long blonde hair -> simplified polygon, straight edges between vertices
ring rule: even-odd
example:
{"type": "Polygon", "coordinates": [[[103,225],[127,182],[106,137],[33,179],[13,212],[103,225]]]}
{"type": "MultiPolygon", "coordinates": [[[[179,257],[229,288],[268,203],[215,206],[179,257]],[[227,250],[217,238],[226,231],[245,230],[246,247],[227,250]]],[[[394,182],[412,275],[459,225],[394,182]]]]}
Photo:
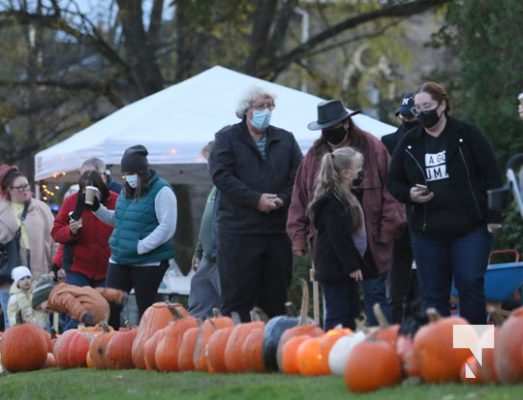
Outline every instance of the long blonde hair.
{"type": "Polygon", "coordinates": [[[309,213],[313,214],[313,208],[320,198],[327,193],[333,193],[350,211],[353,223],[352,229],[355,230],[359,228],[363,222],[359,202],[353,193],[351,192],[352,184],[345,181],[343,176],[343,172],[348,170],[359,171],[363,165],[363,154],[351,147],[343,147],[324,154],[322,158],[319,172],[316,181],[313,199],[309,205],[309,213]]]}

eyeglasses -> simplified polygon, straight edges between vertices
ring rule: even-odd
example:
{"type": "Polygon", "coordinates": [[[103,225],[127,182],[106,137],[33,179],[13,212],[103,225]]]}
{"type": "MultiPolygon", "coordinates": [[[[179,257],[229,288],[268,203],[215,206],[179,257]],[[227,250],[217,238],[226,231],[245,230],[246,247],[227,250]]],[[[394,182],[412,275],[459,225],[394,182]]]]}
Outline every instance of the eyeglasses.
{"type": "Polygon", "coordinates": [[[30,185],[28,184],[22,184],[24,185],[15,186],[11,186],[10,189],[15,190],[21,192],[28,191],[30,189],[30,185]]]}
{"type": "Polygon", "coordinates": [[[439,103],[433,102],[428,102],[426,103],[418,104],[414,106],[411,110],[411,111],[414,116],[418,116],[421,112],[430,111],[437,108],[439,105],[439,103]]]}
{"type": "Polygon", "coordinates": [[[269,109],[271,112],[275,107],[275,106],[274,102],[269,102],[265,103],[253,104],[252,107],[253,108],[258,111],[261,111],[265,109],[269,109]]]}

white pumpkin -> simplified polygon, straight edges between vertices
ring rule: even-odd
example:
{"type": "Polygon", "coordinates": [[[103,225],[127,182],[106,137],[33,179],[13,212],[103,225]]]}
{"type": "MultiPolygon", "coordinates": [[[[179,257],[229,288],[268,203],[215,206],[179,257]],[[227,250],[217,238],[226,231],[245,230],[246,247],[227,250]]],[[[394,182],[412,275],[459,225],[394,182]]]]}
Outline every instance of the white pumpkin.
{"type": "Polygon", "coordinates": [[[343,376],[346,364],[349,356],[354,346],[360,343],[365,340],[366,336],[361,330],[356,333],[342,337],[336,341],[329,354],[329,366],[331,373],[336,375],[343,376]]]}

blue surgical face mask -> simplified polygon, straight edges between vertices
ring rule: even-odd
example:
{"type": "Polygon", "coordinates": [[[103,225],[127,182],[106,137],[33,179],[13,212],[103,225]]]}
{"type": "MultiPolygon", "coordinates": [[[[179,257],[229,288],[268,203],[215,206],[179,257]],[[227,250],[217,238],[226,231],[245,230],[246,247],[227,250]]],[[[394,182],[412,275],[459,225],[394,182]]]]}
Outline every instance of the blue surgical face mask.
{"type": "Polygon", "coordinates": [[[261,110],[254,110],[252,114],[252,117],[250,121],[253,127],[259,130],[264,130],[269,126],[271,117],[271,111],[268,109],[265,109],[261,110]]]}
{"type": "Polygon", "coordinates": [[[125,178],[126,181],[129,186],[135,190],[138,185],[138,175],[136,174],[132,174],[134,175],[126,175],[125,178]]]}

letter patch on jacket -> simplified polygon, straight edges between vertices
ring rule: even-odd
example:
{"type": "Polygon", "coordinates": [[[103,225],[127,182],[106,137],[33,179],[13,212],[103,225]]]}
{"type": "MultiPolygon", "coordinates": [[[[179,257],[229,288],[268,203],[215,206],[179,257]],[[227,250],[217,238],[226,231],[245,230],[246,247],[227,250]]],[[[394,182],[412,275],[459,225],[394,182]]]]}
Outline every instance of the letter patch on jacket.
{"type": "Polygon", "coordinates": [[[425,154],[425,158],[426,176],[427,181],[436,181],[440,180],[449,179],[446,162],[446,151],[442,151],[438,153],[429,153],[425,154]]]}

